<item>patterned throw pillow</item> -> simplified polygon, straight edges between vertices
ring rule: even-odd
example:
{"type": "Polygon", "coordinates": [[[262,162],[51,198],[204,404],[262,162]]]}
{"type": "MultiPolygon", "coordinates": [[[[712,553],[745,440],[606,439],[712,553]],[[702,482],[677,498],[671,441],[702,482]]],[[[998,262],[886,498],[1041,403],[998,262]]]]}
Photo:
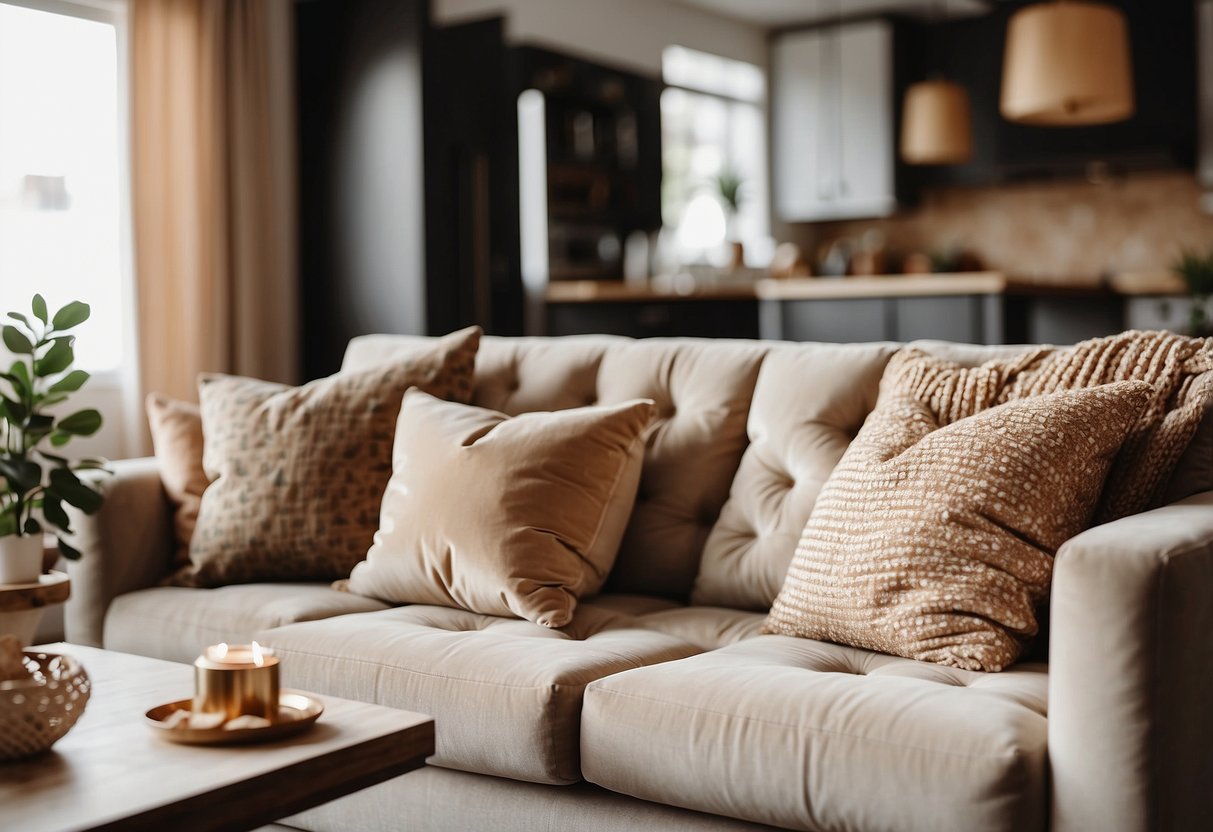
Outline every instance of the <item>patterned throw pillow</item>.
{"type": "Polygon", "coordinates": [[[941,427],[934,409],[909,394],[887,390],[825,485],[803,534],[783,586],[763,628],[765,632],[821,639],[971,670],[998,671],[1012,663],[1038,627],[1033,610],[1048,590],[1055,549],[1088,525],[1112,461],[1148,402],[1152,387],[1144,382],[1119,383],[1014,401],[941,427]]]}
{"type": "Polygon", "coordinates": [[[521,617],[547,627],[561,627],[570,622],[579,597],[600,590],[616,558],[639,483],[648,428],[656,410],[652,400],[515,415],[440,401],[415,390],[405,395],[396,435],[393,474],[383,498],[380,526],[366,561],[355,567],[345,589],[390,602],[450,606],[490,615],[521,617]]]}
{"type": "Polygon", "coordinates": [[[161,394],[152,393],[147,396],[145,404],[153,446],[165,491],[173,508],[174,534],[177,545],[177,565],[189,564],[189,548],[195,528],[203,494],[209,483],[203,464],[203,438],[201,414],[198,405],[169,398],[161,394]]]}
{"type": "MultiPolygon", "coordinates": [[[[964,367],[911,348],[900,351],[890,362],[882,380],[881,389],[895,388],[929,404],[944,425],[998,404],[1070,389],[1085,389],[1114,382],[1136,380],[1151,384],[1151,397],[1114,462],[1095,513],[1095,522],[1104,523],[1164,504],[1170,479],[1213,401],[1213,339],[1188,337],[1161,331],[1129,331],[1063,348],[1037,348],[1011,360],[994,360],[977,367],[964,367]]],[[[1213,486],[1206,477],[1197,474],[1189,494],[1213,486]]],[[[1192,472],[1180,472],[1186,480],[1193,481],[1192,472]]]]}
{"type": "Polygon", "coordinates": [[[415,386],[438,397],[467,402],[471,396],[475,356],[482,330],[474,327],[444,337],[420,354],[360,372],[338,374],[297,388],[233,376],[205,376],[200,383],[205,469],[213,481],[204,493],[190,549],[190,563],[173,575],[172,584],[191,586],[210,586],[266,580],[330,580],[343,577],[365,556],[378,526],[378,509],[391,472],[391,448],[403,393],[415,386]]]}

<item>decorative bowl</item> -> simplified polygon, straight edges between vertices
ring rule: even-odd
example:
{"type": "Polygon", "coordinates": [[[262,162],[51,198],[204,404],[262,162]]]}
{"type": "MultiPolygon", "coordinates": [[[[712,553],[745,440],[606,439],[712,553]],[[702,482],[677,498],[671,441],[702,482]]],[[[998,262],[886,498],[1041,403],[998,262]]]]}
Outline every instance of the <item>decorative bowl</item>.
{"type": "Polygon", "coordinates": [[[81,664],[71,656],[49,653],[25,651],[22,660],[33,678],[11,681],[0,681],[0,760],[19,759],[48,749],[71,729],[82,713],[89,698],[91,685],[89,678],[81,664]]]}

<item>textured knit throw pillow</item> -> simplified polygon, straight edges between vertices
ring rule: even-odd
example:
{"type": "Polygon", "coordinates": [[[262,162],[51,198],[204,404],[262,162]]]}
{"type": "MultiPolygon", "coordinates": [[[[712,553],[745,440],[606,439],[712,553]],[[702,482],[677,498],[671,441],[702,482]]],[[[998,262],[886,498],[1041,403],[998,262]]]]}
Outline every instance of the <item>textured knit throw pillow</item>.
{"type": "Polygon", "coordinates": [[[174,531],[178,566],[189,563],[189,548],[193,535],[203,494],[209,483],[203,464],[203,435],[201,414],[198,405],[154,393],[147,396],[145,404],[153,447],[165,491],[173,508],[174,531]]]}
{"type": "Polygon", "coordinates": [[[972,670],[997,671],[1012,663],[1038,627],[1033,610],[1048,590],[1055,549],[1088,525],[1111,463],[1147,403],[1152,388],[1143,382],[1124,382],[1010,402],[942,427],[932,408],[909,394],[886,391],[825,485],[804,531],[783,586],[765,623],[764,631],[830,641],[972,670]]]}
{"type": "Polygon", "coordinates": [[[358,372],[342,373],[297,388],[233,376],[205,376],[199,384],[204,437],[204,468],[213,481],[204,493],[190,549],[190,562],[171,579],[178,585],[209,586],[265,580],[330,580],[344,576],[364,557],[378,525],[378,508],[390,475],[393,437],[402,395],[413,385],[440,397],[466,401],[470,399],[475,357],[481,330],[472,328],[439,339],[423,353],[358,372]]]}
{"type": "MultiPolygon", "coordinates": [[[[1138,380],[1151,384],[1150,398],[1112,467],[1094,521],[1104,523],[1164,504],[1173,472],[1201,424],[1205,412],[1213,403],[1213,339],[1192,338],[1171,333],[1130,331],[1064,348],[1038,348],[1010,361],[992,361],[977,367],[964,367],[911,348],[900,351],[889,363],[882,381],[882,391],[893,386],[929,404],[944,425],[994,405],[1063,390],[1088,388],[1117,381],[1138,380]]],[[[1213,487],[1206,475],[1193,477],[1192,472],[1182,472],[1184,479],[1192,482],[1189,492],[1213,487]]]]}
{"type": "Polygon", "coordinates": [[[525,413],[512,418],[494,411],[444,402],[415,390],[405,396],[396,433],[393,475],[383,498],[379,528],[367,558],[352,571],[347,590],[396,603],[418,603],[456,607],[484,614],[521,617],[548,627],[562,627],[570,621],[579,597],[600,589],[617,555],[638,486],[648,428],[656,409],[648,400],[551,412],[525,413]]]}

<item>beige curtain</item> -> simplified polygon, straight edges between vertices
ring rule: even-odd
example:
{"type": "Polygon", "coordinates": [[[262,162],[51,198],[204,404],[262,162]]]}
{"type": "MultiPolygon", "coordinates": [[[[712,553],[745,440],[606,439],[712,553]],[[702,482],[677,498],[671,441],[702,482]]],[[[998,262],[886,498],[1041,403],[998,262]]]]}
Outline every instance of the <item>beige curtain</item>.
{"type": "Polygon", "coordinates": [[[227,372],[286,382],[296,381],[299,355],[296,273],[293,48],[291,0],[131,0],[132,151],[133,205],[142,388],[194,401],[198,372],[227,372]]]}

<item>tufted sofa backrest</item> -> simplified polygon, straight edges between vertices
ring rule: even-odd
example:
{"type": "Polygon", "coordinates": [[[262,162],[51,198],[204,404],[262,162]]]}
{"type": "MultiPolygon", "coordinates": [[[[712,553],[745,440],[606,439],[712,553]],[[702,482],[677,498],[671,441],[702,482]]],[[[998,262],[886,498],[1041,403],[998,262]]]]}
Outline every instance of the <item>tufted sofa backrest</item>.
{"type": "MultiPolygon", "coordinates": [[[[636,340],[606,335],[557,338],[484,338],[477,359],[473,403],[510,414],[652,398],[660,414],[648,443],[637,502],[607,588],[611,591],[664,595],[706,605],[766,611],[778,592],[803,527],[826,479],[874,406],[885,366],[897,344],[839,344],[679,339],[636,340]]],[[[342,369],[357,369],[387,360],[424,338],[372,334],[352,340],[342,369]]],[[[1020,353],[1025,347],[992,347],[916,341],[915,346],[967,366],[1020,353]]]]}
{"type": "MultiPolygon", "coordinates": [[[[606,336],[580,336],[561,338],[484,338],[478,353],[473,403],[510,414],[649,398],[656,402],[659,415],[649,438],[637,501],[608,585],[610,591],[656,594],[685,599],[690,593],[704,545],[728,495],[731,482],[748,442],[745,425],[760,366],[770,344],[754,341],[695,340],[636,340],[606,336]]],[[[376,335],[351,340],[342,369],[357,369],[381,362],[419,341],[416,337],[376,335]]]]}

